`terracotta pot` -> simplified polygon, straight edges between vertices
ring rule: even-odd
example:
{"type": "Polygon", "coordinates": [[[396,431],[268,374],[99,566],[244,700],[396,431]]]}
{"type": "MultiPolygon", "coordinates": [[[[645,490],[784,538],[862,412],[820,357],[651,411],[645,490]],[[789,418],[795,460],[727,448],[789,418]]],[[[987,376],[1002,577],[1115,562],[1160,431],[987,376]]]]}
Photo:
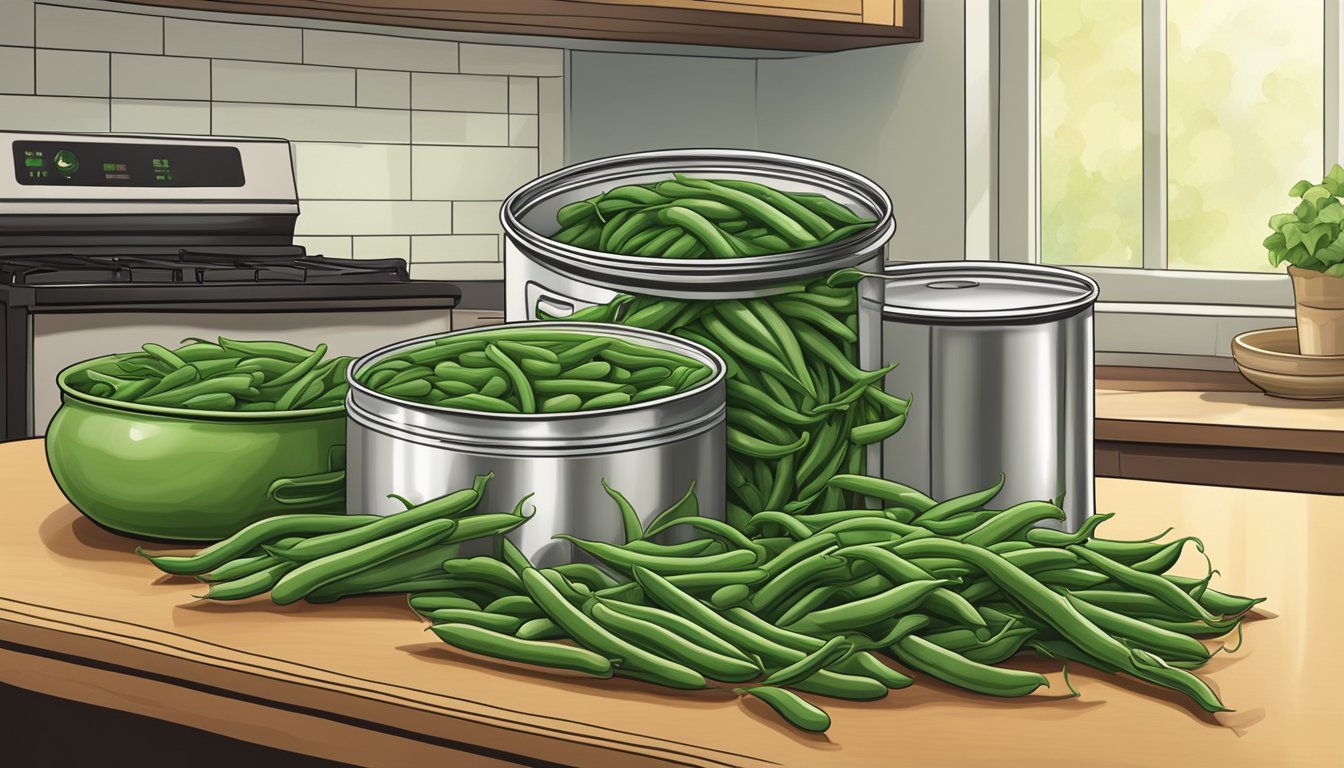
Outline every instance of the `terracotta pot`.
{"type": "Polygon", "coordinates": [[[1322,273],[1290,266],[1288,271],[1292,279],[1296,306],[1296,320],[1300,353],[1304,355],[1344,355],[1344,277],[1326,275],[1322,273]]]}

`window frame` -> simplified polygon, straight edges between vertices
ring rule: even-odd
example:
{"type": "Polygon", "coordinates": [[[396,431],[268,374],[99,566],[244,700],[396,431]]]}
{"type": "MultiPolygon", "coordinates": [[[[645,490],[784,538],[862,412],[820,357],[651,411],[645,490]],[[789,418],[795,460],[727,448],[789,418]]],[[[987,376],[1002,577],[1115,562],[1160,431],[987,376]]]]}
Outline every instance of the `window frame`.
{"type": "MultiPolygon", "coordinates": [[[[1098,364],[1145,365],[1232,370],[1230,339],[1243,331],[1294,323],[1292,284],[1286,273],[1217,272],[1167,269],[1166,120],[1166,0],[1143,0],[1144,268],[1067,266],[1096,280],[1102,289],[1096,308],[1096,347],[1098,364]]],[[[966,0],[966,258],[1040,264],[1041,193],[1039,104],[1041,0],[966,0]]],[[[1324,13],[1324,172],[1341,159],[1344,135],[1339,88],[1344,84],[1344,60],[1339,49],[1344,36],[1339,0],[1322,0],[1324,13]]]]}

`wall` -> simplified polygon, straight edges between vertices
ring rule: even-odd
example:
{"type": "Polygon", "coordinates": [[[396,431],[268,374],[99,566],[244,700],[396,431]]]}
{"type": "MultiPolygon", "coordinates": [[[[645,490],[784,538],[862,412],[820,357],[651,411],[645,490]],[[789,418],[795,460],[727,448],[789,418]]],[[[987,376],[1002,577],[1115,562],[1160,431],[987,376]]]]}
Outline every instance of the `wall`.
{"type": "Polygon", "coordinates": [[[161,12],[153,7],[71,0],[0,0],[0,129],[280,136],[292,140],[301,205],[297,239],[313,251],[336,257],[408,259],[414,278],[471,280],[502,279],[502,245],[497,216],[501,199],[519,185],[563,163],[563,50],[412,37],[416,32],[363,27],[381,34],[362,34],[295,22],[241,23],[254,17],[161,12]]]}
{"type": "Polygon", "coordinates": [[[965,4],[959,0],[924,2],[924,42],[912,44],[788,58],[739,59],[576,51],[571,52],[568,160],[577,161],[619,152],[685,146],[753,148],[797,154],[837,163],[873,178],[892,196],[898,227],[887,257],[902,260],[935,260],[964,258],[966,229],[965,62],[965,4]]]}

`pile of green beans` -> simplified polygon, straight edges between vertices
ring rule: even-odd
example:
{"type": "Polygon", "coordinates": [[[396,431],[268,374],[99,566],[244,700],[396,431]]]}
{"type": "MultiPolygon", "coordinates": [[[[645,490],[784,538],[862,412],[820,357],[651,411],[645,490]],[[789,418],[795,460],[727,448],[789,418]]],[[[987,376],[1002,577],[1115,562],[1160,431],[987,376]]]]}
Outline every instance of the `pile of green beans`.
{"type": "Polygon", "coordinates": [[[677,173],[673,179],[638,185],[625,185],[563,207],[556,213],[560,229],[551,239],[581,248],[634,256],[689,259],[754,257],[818,247],[850,238],[871,229],[877,220],[860,216],[822,194],[786,192],[748,180],[696,178],[677,173]]]}
{"type": "Polygon", "coordinates": [[[80,392],[114,401],[202,411],[284,411],[342,406],[348,387],[344,376],[352,358],[341,356],[325,359],[326,344],[310,349],[280,341],[242,341],[219,337],[217,342],[187,338],[175,351],[154,343],[144,344],[141,352],[114,355],[107,362],[85,368],[67,377],[67,383],[80,392]]]}
{"type": "Polygon", "coordinates": [[[387,516],[361,514],[343,515],[301,514],[274,516],[252,524],[224,540],[188,556],[136,551],[165,573],[194,576],[209,586],[204,598],[223,601],[238,600],[269,593],[272,602],[282,605],[301,600],[320,604],[359,594],[456,589],[470,584],[449,576],[442,564],[456,556],[462,542],[498,536],[526,522],[522,501],[511,513],[475,513],[491,475],[478,476],[473,486],[415,505],[401,498],[406,510],[387,516]]]}
{"type": "Polygon", "coordinates": [[[513,327],[446,337],[402,351],[356,372],[357,381],[375,391],[398,398],[429,405],[499,413],[562,413],[606,409],[665,398],[698,386],[713,374],[709,367],[684,355],[618,338],[576,332],[513,327]]]}
{"type": "Polygon", "coordinates": [[[983,695],[1019,698],[1049,684],[1043,674],[999,665],[1026,651],[1066,663],[1071,662],[1133,677],[1186,695],[1207,712],[1226,711],[1218,697],[1194,672],[1216,653],[1199,640],[1232,633],[1258,600],[1211,589],[1212,565],[1203,579],[1166,574],[1190,543],[1204,551],[1198,539],[1120,541],[1091,537],[1109,515],[1095,515],[1072,535],[1035,525],[1065,517],[1054,503],[1029,501],[1002,509],[987,508],[1002,485],[940,502],[898,483],[842,473],[826,483],[882,506],[792,516],[769,510],[752,517],[744,530],[699,515],[692,492],[644,526],[626,498],[608,486],[627,538],[622,545],[566,537],[598,565],[587,562],[537,569],[506,540],[502,557],[447,561],[443,568],[470,586],[410,595],[409,602],[444,642],[470,653],[601,677],[623,676],[677,689],[702,689],[717,681],[762,701],[800,730],[825,731],[831,719],[803,694],[854,700],[876,699],[914,682],[905,669],[983,695]],[[658,544],[653,537],[674,528],[689,528],[697,538],[677,544],[658,544]],[[880,654],[897,661],[905,670],[886,664],[880,654]]]}
{"type": "Polygon", "coordinates": [[[866,447],[894,435],[904,423],[909,401],[884,392],[882,380],[892,367],[867,372],[858,367],[857,285],[865,274],[855,269],[844,269],[813,281],[778,287],[779,293],[754,299],[686,301],[667,298],[623,295],[609,303],[585,309],[562,319],[616,323],[665,332],[702,344],[718,354],[727,365],[727,516],[738,528],[759,511],[780,511],[792,514],[824,513],[853,506],[853,499],[825,481],[838,472],[861,474],[866,471],[866,447]]]}

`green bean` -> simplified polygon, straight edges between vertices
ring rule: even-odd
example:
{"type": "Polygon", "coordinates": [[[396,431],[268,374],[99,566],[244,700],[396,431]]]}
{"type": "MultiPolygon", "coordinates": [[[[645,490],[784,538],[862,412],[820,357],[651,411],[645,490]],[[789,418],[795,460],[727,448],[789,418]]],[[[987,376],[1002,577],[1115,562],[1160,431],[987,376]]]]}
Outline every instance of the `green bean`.
{"type": "Polygon", "coordinates": [[[1156,619],[1181,622],[1189,620],[1184,612],[1176,610],[1166,603],[1149,594],[1112,590],[1096,589],[1078,590],[1071,590],[1071,596],[1084,600],[1093,605],[1126,615],[1146,619],[1156,619]]]}
{"type": "MultiPolygon", "coordinates": [[[[204,582],[226,581],[242,577],[284,561],[263,552],[262,554],[236,558],[209,572],[198,575],[197,578],[204,582]]],[[[287,544],[292,544],[302,540],[298,537],[291,537],[280,541],[287,544]]]]}
{"type": "Polygon", "coordinates": [[[726,383],[726,389],[729,401],[739,405],[735,405],[735,410],[741,410],[745,407],[758,409],[766,416],[777,421],[796,426],[807,426],[815,424],[826,417],[822,415],[805,415],[793,410],[751,384],[736,378],[730,378],[726,383]]]}
{"type": "Polygon", "coordinates": [[[496,413],[520,413],[520,409],[505,400],[478,394],[469,394],[460,396],[448,398],[439,401],[439,405],[447,407],[479,411],[484,411],[496,413]]]}
{"type": "Polygon", "coordinates": [[[178,556],[147,552],[137,546],[135,552],[148,560],[163,572],[175,575],[194,575],[208,572],[238,557],[254,550],[264,543],[290,536],[329,533],[360,527],[384,518],[372,515],[293,514],[270,517],[250,524],[227,539],[207,547],[190,556],[178,556]]]}
{"type": "Polygon", "coordinates": [[[704,197],[730,205],[773,230],[793,246],[806,247],[816,243],[816,238],[796,221],[770,203],[738,189],[727,187],[710,180],[674,174],[678,182],[665,182],[658,185],[659,193],[672,198],[689,197],[704,197]]]}
{"type": "Polygon", "coordinates": [[[644,650],[610,632],[569,603],[537,569],[527,569],[521,575],[524,586],[535,603],[546,613],[547,617],[581,645],[610,659],[619,659],[620,663],[668,687],[690,689],[705,688],[704,677],[688,667],[644,650]]]}
{"type": "Polygon", "coordinates": [[[1183,552],[1185,544],[1193,541],[1201,553],[1204,551],[1203,542],[1193,537],[1185,537],[1169,544],[1162,550],[1146,559],[1131,565],[1134,570],[1149,573],[1163,573],[1172,567],[1180,558],[1183,552]]]}
{"type": "Polygon", "coordinates": [[[436,625],[441,624],[461,624],[510,634],[517,630],[523,622],[520,618],[513,616],[493,613],[465,608],[443,608],[425,611],[422,615],[436,625]]]}
{"type": "Polygon", "coordinates": [[[776,686],[789,685],[810,677],[817,672],[840,662],[854,651],[854,646],[849,640],[838,636],[830,639],[821,647],[796,662],[773,672],[764,679],[763,684],[776,686]]]}
{"type": "Polygon", "coordinates": [[[958,496],[939,503],[933,507],[923,510],[916,520],[922,523],[929,521],[943,520],[966,512],[981,509],[1001,491],[1005,478],[1002,473],[997,482],[988,488],[958,496]]]}
{"type": "Polygon", "coordinates": [[[378,518],[366,525],[310,538],[287,548],[276,545],[273,549],[278,556],[293,562],[307,562],[331,555],[435,519],[453,517],[473,508],[479,503],[483,490],[494,474],[478,475],[474,487],[456,491],[429,501],[399,513],[378,518]]]}
{"type": "Polygon", "coordinates": [[[740,653],[726,655],[697,644],[664,626],[617,610],[603,602],[593,601],[587,608],[593,618],[614,634],[709,677],[729,682],[740,682],[753,679],[761,672],[754,663],[742,658],[740,653]]]}
{"type": "Polygon", "coordinates": [[[911,667],[925,672],[953,685],[982,694],[1004,697],[1015,697],[1027,695],[1042,686],[1049,686],[1048,681],[1040,674],[991,666],[970,660],[956,653],[949,651],[915,635],[910,635],[897,642],[891,650],[901,661],[911,667]]]}
{"type": "Polygon", "coordinates": [[[408,600],[409,606],[418,613],[425,613],[433,610],[449,608],[462,608],[474,610],[480,610],[481,606],[472,600],[462,597],[455,593],[422,593],[409,595],[408,600]]]}
{"type": "Polygon", "coordinates": [[[1079,613],[1102,629],[1118,637],[1125,638],[1167,659],[1206,661],[1209,657],[1209,652],[1200,642],[1187,635],[1168,631],[1139,620],[1095,606],[1088,602],[1071,596],[1065,591],[1065,596],[1079,613]]]}
{"type": "MultiPolygon", "coordinates": [[[[1067,599],[1045,587],[1003,558],[986,550],[958,542],[922,539],[898,544],[893,548],[898,554],[958,557],[976,566],[1009,595],[1086,653],[1107,664],[1141,678],[1187,694],[1208,711],[1221,711],[1225,709],[1214,693],[1200,680],[1184,670],[1162,668],[1144,660],[1139,649],[1130,650],[1099,628],[1077,611],[1067,599]]],[[[1068,551],[1082,549],[1073,545],[1068,551]]]]}
{"type": "MultiPolygon", "coordinates": [[[[974,546],[987,547],[1045,520],[1065,521],[1065,514],[1060,508],[1048,502],[1032,502],[1022,502],[999,513],[959,539],[963,542],[974,546]]],[[[926,521],[930,520],[928,512],[921,518],[926,521]]]]}
{"type": "Polygon", "coordinates": [[[212,583],[203,598],[224,601],[243,599],[263,594],[272,589],[288,574],[300,566],[292,563],[279,563],[256,572],[232,580],[212,583]]]}
{"type": "Polygon", "coordinates": [[[578,395],[570,394],[551,396],[542,402],[539,409],[539,413],[555,413],[570,412],[578,410],[583,401],[578,395]]]}
{"type": "MultiPolygon", "coordinates": [[[[513,359],[500,348],[502,347],[492,343],[486,345],[485,354],[489,360],[502,370],[505,374],[517,393],[521,411],[525,413],[536,413],[536,407],[535,398],[528,377],[513,359]]],[[[500,342],[501,346],[506,342],[500,342]]]]}
{"type": "Polygon", "coordinates": [[[532,386],[537,394],[550,396],[564,394],[573,394],[581,396],[593,396],[622,391],[626,385],[615,382],[587,380],[583,379],[538,379],[532,382],[532,386]]]}
{"type": "Polygon", "coordinates": [[[673,633],[680,635],[701,648],[707,649],[723,656],[751,664],[751,659],[736,646],[705,628],[675,613],[653,607],[614,601],[599,600],[599,603],[616,612],[657,625],[673,633]]]}
{"type": "Polygon", "coordinates": [[[708,553],[712,550],[721,551],[718,543],[710,540],[695,540],[674,544],[662,544],[645,540],[627,542],[622,548],[635,553],[673,557],[694,556],[708,553]]]}
{"type": "Polygon", "coordinates": [[[1258,603],[1262,602],[1267,598],[1252,598],[1226,594],[1207,587],[1206,581],[1202,579],[1191,579],[1171,575],[1167,575],[1163,577],[1184,589],[1203,586],[1202,592],[1197,599],[1208,610],[1224,615],[1242,614],[1254,607],[1258,603]]]}
{"type": "Polygon", "coordinates": [[[579,411],[610,409],[630,404],[632,399],[630,394],[623,392],[611,392],[595,396],[585,401],[580,407],[579,411]]]}
{"type": "Polygon", "coordinates": [[[1090,589],[1102,586],[1110,582],[1109,577],[1092,571],[1080,568],[1066,568],[1043,571],[1038,576],[1038,581],[1048,586],[1069,589],[1090,589]]]}
{"type": "Polygon", "coordinates": [[[802,433],[797,439],[786,444],[774,444],[752,436],[730,426],[726,431],[729,448],[738,453],[761,459],[779,458],[800,450],[810,442],[810,433],[802,433]]]}
{"type": "Polygon", "coordinates": [[[742,695],[749,695],[764,702],[794,727],[808,732],[819,733],[825,732],[830,726],[831,720],[825,711],[808,702],[789,690],[770,686],[755,686],[747,688],[735,688],[733,692],[742,695]]]}
{"type": "Polygon", "coordinates": [[[723,321],[714,315],[706,315],[700,319],[705,330],[721,343],[734,357],[739,358],[758,368],[776,375],[787,385],[796,386],[801,393],[816,397],[816,384],[801,381],[776,357],[743,339],[723,321]]]}
{"type": "Polygon", "coordinates": [[[481,655],[540,666],[576,671],[600,678],[612,677],[613,667],[610,659],[585,649],[559,644],[519,638],[477,626],[450,623],[433,625],[430,629],[445,642],[458,648],[481,655]]]}
{"type": "Polygon", "coordinates": [[[375,566],[398,555],[433,544],[447,537],[458,524],[454,519],[435,519],[318,559],[306,562],[283,577],[271,591],[272,601],[280,605],[289,604],[303,597],[314,589],[337,579],[375,566]]]}
{"type": "Polygon", "coordinates": [[[1184,614],[1185,618],[1212,621],[1221,618],[1211,613],[1188,594],[1159,575],[1138,571],[1079,545],[1073,545],[1066,549],[1116,582],[1151,595],[1184,614]]]}
{"type": "Polygon", "coordinates": [[[838,475],[828,480],[828,485],[873,498],[906,506],[921,514],[936,506],[937,502],[926,495],[912,488],[892,481],[856,475],[838,475]]]}
{"type": "Polygon", "coordinates": [[[451,576],[464,579],[475,580],[497,585],[503,588],[517,592],[523,591],[521,581],[513,569],[492,557],[474,557],[470,558],[455,558],[443,562],[443,568],[451,576]]]}
{"type": "MultiPolygon", "coordinates": [[[[835,551],[835,557],[859,559],[870,564],[892,584],[933,579],[931,574],[888,550],[872,545],[862,545],[855,547],[848,547],[835,551]]],[[[924,607],[927,611],[984,631],[986,626],[982,617],[964,597],[946,588],[939,588],[930,593],[925,600],[924,607]]]]}
{"type": "Polygon", "coordinates": [[[1033,528],[1026,533],[1026,542],[1038,546],[1066,547],[1084,542],[1093,535],[1096,528],[1102,523],[1114,517],[1114,513],[1092,515],[1085,519],[1076,532],[1071,533],[1045,528],[1033,528]]]}
{"type": "Polygon", "coordinates": [[[691,573],[748,567],[756,563],[756,554],[748,550],[735,550],[719,554],[690,557],[672,557],[637,553],[603,542],[585,540],[565,534],[560,534],[555,537],[568,541],[604,563],[622,571],[629,571],[638,565],[663,575],[691,573]]]}
{"type": "Polygon", "coordinates": [[[903,583],[879,594],[815,612],[788,627],[796,631],[806,633],[847,631],[868,626],[884,618],[911,611],[919,606],[930,593],[951,582],[941,579],[903,583]]]}
{"type": "Polygon", "coordinates": [[[247,341],[235,340],[219,337],[218,342],[220,347],[233,353],[246,357],[264,357],[278,359],[291,363],[301,363],[311,355],[313,351],[296,345],[278,341],[247,341]]]}
{"type": "Polygon", "coordinates": [[[527,621],[517,629],[516,635],[519,639],[537,641],[555,639],[563,639],[568,638],[566,632],[548,618],[538,618],[527,621]]]}

